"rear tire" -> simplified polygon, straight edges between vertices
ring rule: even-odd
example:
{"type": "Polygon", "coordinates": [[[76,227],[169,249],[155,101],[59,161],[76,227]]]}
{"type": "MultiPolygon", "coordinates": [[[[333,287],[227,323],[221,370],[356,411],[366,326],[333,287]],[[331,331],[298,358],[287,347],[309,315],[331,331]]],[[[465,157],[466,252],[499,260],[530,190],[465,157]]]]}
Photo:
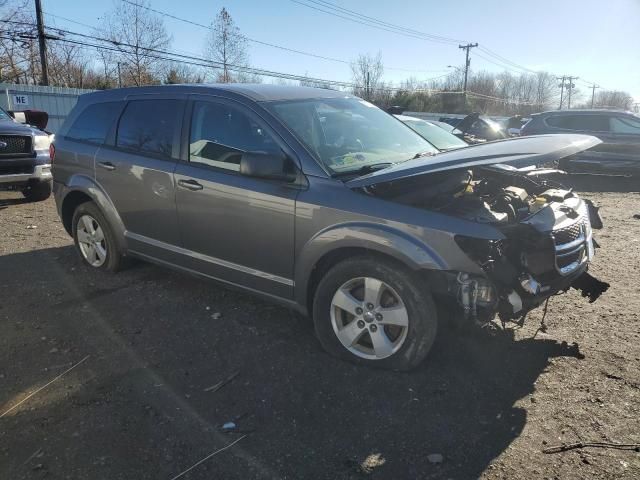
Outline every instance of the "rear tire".
{"type": "Polygon", "coordinates": [[[43,201],[49,198],[52,192],[52,181],[47,181],[30,182],[24,190],[22,190],[23,196],[30,202],[34,202],[43,201]]]}
{"type": "Polygon", "coordinates": [[[410,270],[394,262],[376,257],[362,256],[341,262],[327,272],[316,289],[313,306],[313,317],[316,334],[325,350],[336,357],[361,365],[403,371],[412,369],[421,363],[431,349],[437,334],[437,310],[426,284],[421,277],[410,270]]]}
{"type": "Polygon", "coordinates": [[[124,266],[124,257],[118,246],[115,234],[108,222],[96,204],[92,202],[87,202],[79,205],[75,210],[72,221],[72,232],[76,248],[84,264],[90,267],[111,272],[116,272],[124,266]]]}

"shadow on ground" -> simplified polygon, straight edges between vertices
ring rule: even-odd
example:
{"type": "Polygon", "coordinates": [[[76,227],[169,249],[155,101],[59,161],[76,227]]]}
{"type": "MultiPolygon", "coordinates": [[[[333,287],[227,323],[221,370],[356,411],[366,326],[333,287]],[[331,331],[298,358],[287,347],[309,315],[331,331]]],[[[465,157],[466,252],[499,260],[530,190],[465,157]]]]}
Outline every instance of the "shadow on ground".
{"type": "Polygon", "coordinates": [[[0,198],[0,210],[7,208],[14,205],[19,205],[24,203],[28,203],[28,200],[25,198],[0,198]]]}
{"type": "Polygon", "coordinates": [[[0,420],[0,478],[122,478],[153,479],[173,477],[213,451],[248,433],[239,443],[194,469],[184,478],[397,478],[477,478],[522,431],[528,416],[515,402],[535,392],[535,383],[554,357],[581,357],[578,347],[541,339],[514,341],[508,332],[496,337],[459,336],[445,330],[425,364],[409,375],[361,368],[335,360],[321,351],[308,321],[282,308],[210,283],[144,264],[115,276],[87,271],[80,265],[71,246],[0,257],[0,288],[13,294],[3,300],[0,310],[0,363],[4,377],[0,381],[0,415],[26,393],[45,383],[88,354],[87,361],[0,420]],[[233,420],[240,433],[221,434],[220,425],[233,420]],[[238,376],[215,392],[209,389],[236,372],[238,376]],[[429,463],[428,454],[439,453],[445,458],[441,464],[429,463]],[[369,456],[368,468],[361,466],[369,456]]]}

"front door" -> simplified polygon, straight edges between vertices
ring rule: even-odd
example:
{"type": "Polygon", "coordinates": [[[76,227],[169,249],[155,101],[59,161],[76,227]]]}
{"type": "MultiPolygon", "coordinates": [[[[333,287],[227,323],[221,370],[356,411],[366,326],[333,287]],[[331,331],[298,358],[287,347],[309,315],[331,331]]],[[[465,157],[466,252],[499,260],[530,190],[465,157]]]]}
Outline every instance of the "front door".
{"type": "Polygon", "coordinates": [[[190,129],[183,142],[187,155],[178,165],[175,172],[177,210],[185,259],[194,269],[219,279],[285,298],[291,298],[293,294],[293,268],[295,199],[299,190],[284,182],[247,177],[240,174],[239,170],[242,153],[248,151],[275,153],[288,150],[282,141],[254,111],[240,104],[222,99],[215,100],[195,96],[190,106],[190,129]]]}

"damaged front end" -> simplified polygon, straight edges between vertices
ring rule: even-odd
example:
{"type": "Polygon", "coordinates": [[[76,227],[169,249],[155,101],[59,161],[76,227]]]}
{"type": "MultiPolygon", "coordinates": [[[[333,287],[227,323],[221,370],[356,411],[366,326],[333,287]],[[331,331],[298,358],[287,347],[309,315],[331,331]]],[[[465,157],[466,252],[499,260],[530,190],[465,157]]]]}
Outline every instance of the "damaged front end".
{"type": "Polygon", "coordinates": [[[602,227],[597,208],[551,178],[554,172],[548,169],[518,169],[502,165],[484,165],[473,168],[448,170],[420,178],[416,177],[367,187],[366,193],[427,210],[494,227],[502,234],[499,240],[477,239],[472,235],[454,235],[455,245],[481,268],[482,274],[459,271],[438,272],[439,278],[435,285],[435,294],[455,298],[458,313],[465,319],[475,324],[486,324],[498,315],[502,321],[518,321],[552,295],[574,288],[579,290],[593,302],[610,286],[594,278],[587,271],[597,245],[593,238],[593,229],[602,227]]]}
{"type": "Polygon", "coordinates": [[[595,208],[569,190],[557,188],[551,188],[523,198],[528,207],[521,207],[522,217],[514,222],[496,226],[504,235],[506,239],[497,241],[475,239],[471,237],[456,236],[455,240],[459,247],[482,268],[486,276],[475,279],[464,273],[458,273],[455,278],[458,286],[456,295],[465,317],[481,323],[491,319],[496,311],[503,322],[520,319],[551,296],[572,288],[577,289],[592,302],[608,289],[609,285],[596,279],[587,272],[589,263],[594,255],[596,244],[592,233],[594,227],[601,228],[602,224],[595,208]]]}

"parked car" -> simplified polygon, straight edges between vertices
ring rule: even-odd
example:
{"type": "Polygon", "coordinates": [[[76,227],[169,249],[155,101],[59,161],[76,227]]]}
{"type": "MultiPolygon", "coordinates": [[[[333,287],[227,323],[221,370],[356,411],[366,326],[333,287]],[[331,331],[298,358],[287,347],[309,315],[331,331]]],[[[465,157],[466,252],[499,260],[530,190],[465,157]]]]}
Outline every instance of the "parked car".
{"type": "Polygon", "coordinates": [[[49,147],[51,142],[49,134],[41,129],[17,122],[10,114],[0,108],[0,190],[20,190],[28,201],[41,201],[46,199],[52,194],[52,179],[49,147]]]}
{"type": "Polygon", "coordinates": [[[569,172],[605,174],[615,174],[640,176],[640,116],[625,111],[593,109],[589,110],[576,110],[551,111],[532,115],[530,120],[521,130],[521,135],[533,135],[553,133],[580,133],[592,135],[603,141],[599,144],[577,155],[564,159],[560,166],[569,172]]]}
{"type": "Polygon", "coordinates": [[[404,123],[434,146],[441,151],[445,151],[468,146],[467,143],[445,129],[440,125],[435,122],[423,120],[418,118],[404,115],[395,115],[395,117],[404,123]]]}
{"type": "Polygon", "coordinates": [[[328,352],[357,363],[404,370],[417,366],[429,352],[436,335],[440,310],[471,325],[488,323],[498,312],[504,320],[521,318],[551,295],[574,286],[595,298],[606,286],[586,273],[593,251],[590,206],[573,192],[545,179],[544,171],[515,169],[509,162],[538,163],[575,153],[599,143],[594,137],[576,135],[521,138],[442,153],[416,133],[368,102],[336,91],[298,87],[229,84],[206,86],[163,86],[110,90],[82,95],[55,138],[53,170],[55,197],[60,217],[86,266],[116,272],[128,257],[135,257],[247,289],[312,316],[318,338],[328,352]]]}
{"type": "Polygon", "coordinates": [[[473,144],[485,141],[490,141],[509,138],[510,136],[505,127],[496,121],[493,120],[476,112],[468,115],[455,124],[455,128],[462,133],[462,138],[473,144]]]}

